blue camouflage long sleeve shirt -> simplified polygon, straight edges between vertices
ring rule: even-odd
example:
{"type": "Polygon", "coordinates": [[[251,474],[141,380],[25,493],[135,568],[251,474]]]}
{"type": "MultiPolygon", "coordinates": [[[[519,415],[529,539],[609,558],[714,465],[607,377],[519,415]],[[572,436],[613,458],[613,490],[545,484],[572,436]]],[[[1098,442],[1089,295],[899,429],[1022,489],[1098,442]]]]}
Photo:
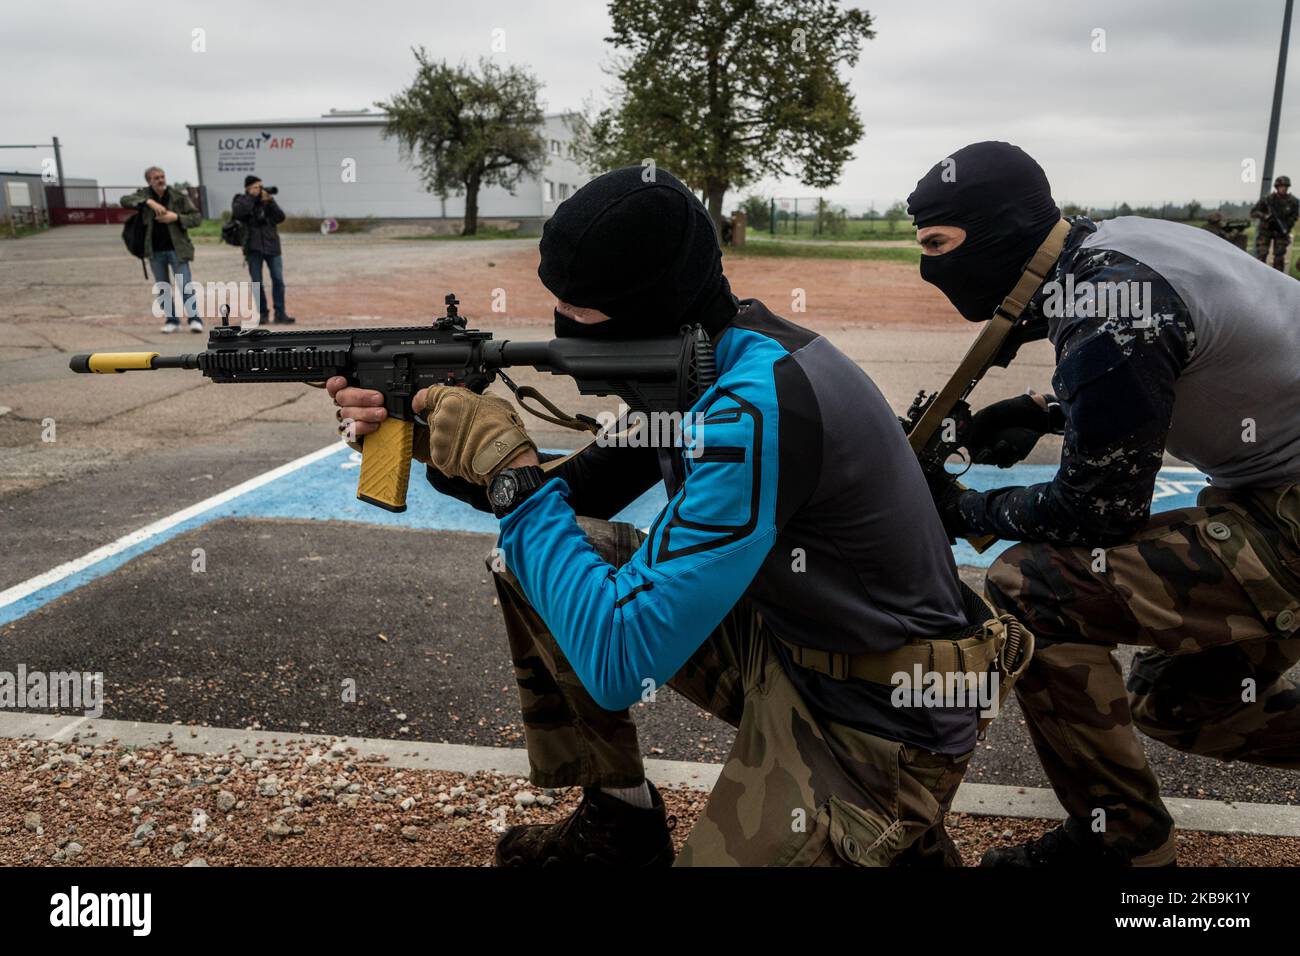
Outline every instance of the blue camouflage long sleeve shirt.
{"type": "Polygon", "coordinates": [[[1174,406],[1174,384],[1195,350],[1195,336],[1187,305],[1164,278],[1142,263],[1114,250],[1080,248],[1080,244],[1097,226],[1081,216],[1072,220],[1073,227],[1053,274],[1028,306],[1030,319],[1045,322],[1057,356],[1053,385],[1064,414],[1063,449],[1059,473],[1048,483],[963,493],[957,508],[969,531],[1006,539],[1106,546],[1124,540],[1148,521],[1156,476],[1161,466],[1174,406]]]}

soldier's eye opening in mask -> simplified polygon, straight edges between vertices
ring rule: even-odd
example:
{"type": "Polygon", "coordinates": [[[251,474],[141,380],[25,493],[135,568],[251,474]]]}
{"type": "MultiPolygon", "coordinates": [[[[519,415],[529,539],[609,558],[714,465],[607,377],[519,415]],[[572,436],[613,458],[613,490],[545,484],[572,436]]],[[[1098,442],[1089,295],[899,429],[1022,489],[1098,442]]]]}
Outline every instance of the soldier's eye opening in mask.
{"type": "Polygon", "coordinates": [[[966,230],[959,226],[948,226],[940,225],[925,227],[917,230],[917,240],[921,247],[923,255],[930,256],[942,255],[957,249],[966,239],[966,230]]]}
{"type": "Polygon", "coordinates": [[[575,306],[560,300],[558,300],[554,311],[563,317],[585,325],[590,325],[602,322],[609,321],[611,317],[598,309],[575,306]]]}

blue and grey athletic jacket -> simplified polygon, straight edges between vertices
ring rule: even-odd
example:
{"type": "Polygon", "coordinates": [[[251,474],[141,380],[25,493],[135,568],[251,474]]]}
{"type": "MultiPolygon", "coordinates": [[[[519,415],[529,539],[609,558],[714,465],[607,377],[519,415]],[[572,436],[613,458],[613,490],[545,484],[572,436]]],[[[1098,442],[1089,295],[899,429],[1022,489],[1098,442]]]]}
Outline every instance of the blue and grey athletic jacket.
{"type": "MultiPolygon", "coordinates": [[[[750,299],[715,341],[718,380],[688,412],[684,448],[662,450],[591,445],[500,523],[503,558],[593,698],[605,708],[622,709],[639,699],[647,678],[663,686],[743,597],[751,601],[774,634],[793,644],[851,654],[891,650],[908,640],[950,632],[967,625],[955,564],[922,473],[893,412],[869,376],[825,338],[776,316],[750,299]],[[575,521],[575,513],[607,519],[662,478],[670,497],[638,552],[622,567],[612,567],[596,553],[575,521]]],[[[891,707],[889,687],[851,680],[836,681],[795,665],[778,643],[790,678],[814,707],[832,719],[931,750],[958,754],[974,746],[974,711],[891,707]]]]}

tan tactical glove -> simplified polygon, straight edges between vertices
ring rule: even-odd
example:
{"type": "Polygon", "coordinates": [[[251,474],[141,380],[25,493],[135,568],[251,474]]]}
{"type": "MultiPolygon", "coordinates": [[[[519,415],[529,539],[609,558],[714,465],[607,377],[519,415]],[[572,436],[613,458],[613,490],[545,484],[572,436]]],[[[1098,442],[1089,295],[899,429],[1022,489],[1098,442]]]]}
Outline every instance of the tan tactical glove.
{"type": "Polygon", "coordinates": [[[510,402],[492,395],[480,395],[462,387],[432,386],[427,391],[423,415],[428,424],[428,459],[433,468],[450,477],[458,477],[479,485],[485,485],[517,455],[524,450],[536,450],[536,445],[528,435],[519,416],[510,402]]]}

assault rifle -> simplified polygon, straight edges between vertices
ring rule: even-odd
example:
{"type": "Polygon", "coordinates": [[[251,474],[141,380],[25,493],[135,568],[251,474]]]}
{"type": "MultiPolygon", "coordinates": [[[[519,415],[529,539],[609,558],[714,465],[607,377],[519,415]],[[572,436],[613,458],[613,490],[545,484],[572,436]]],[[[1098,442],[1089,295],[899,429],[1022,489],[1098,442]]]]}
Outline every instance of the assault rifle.
{"type": "Polygon", "coordinates": [[[1257,216],[1262,220],[1261,229],[1265,223],[1271,222],[1276,229],[1279,235],[1289,235],[1291,230],[1284,228],[1283,224],[1278,215],[1270,196],[1264,196],[1262,202],[1266,211],[1262,216],[1257,216]]]}
{"type": "Polygon", "coordinates": [[[469,329],[454,294],[445,296],[446,314],[427,326],[279,331],[261,327],[243,329],[228,324],[228,307],[223,309],[222,324],[211,329],[206,351],[165,357],[156,352],[106,352],[72,356],[69,368],[78,373],[118,373],[137,370],[196,369],[216,383],[300,382],[320,386],[332,376],[344,376],[352,386],[381,391],[388,414],[377,431],[363,437],[358,499],[391,511],[405,511],[415,424],[411,401],[417,391],[432,385],[463,385],[480,393],[499,376],[530,412],[564,426],[596,431],[596,421],[586,416],[565,416],[533,388],[516,386],[504,369],[522,366],[573,378],[581,395],[618,395],[634,413],[674,412],[687,410],[716,380],[716,364],[709,335],[699,326],[684,326],[678,336],[630,340],[556,339],[545,341],[494,340],[491,332],[469,329]],[[559,417],[546,416],[524,404],[525,398],[536,398],[559,417]]]}

